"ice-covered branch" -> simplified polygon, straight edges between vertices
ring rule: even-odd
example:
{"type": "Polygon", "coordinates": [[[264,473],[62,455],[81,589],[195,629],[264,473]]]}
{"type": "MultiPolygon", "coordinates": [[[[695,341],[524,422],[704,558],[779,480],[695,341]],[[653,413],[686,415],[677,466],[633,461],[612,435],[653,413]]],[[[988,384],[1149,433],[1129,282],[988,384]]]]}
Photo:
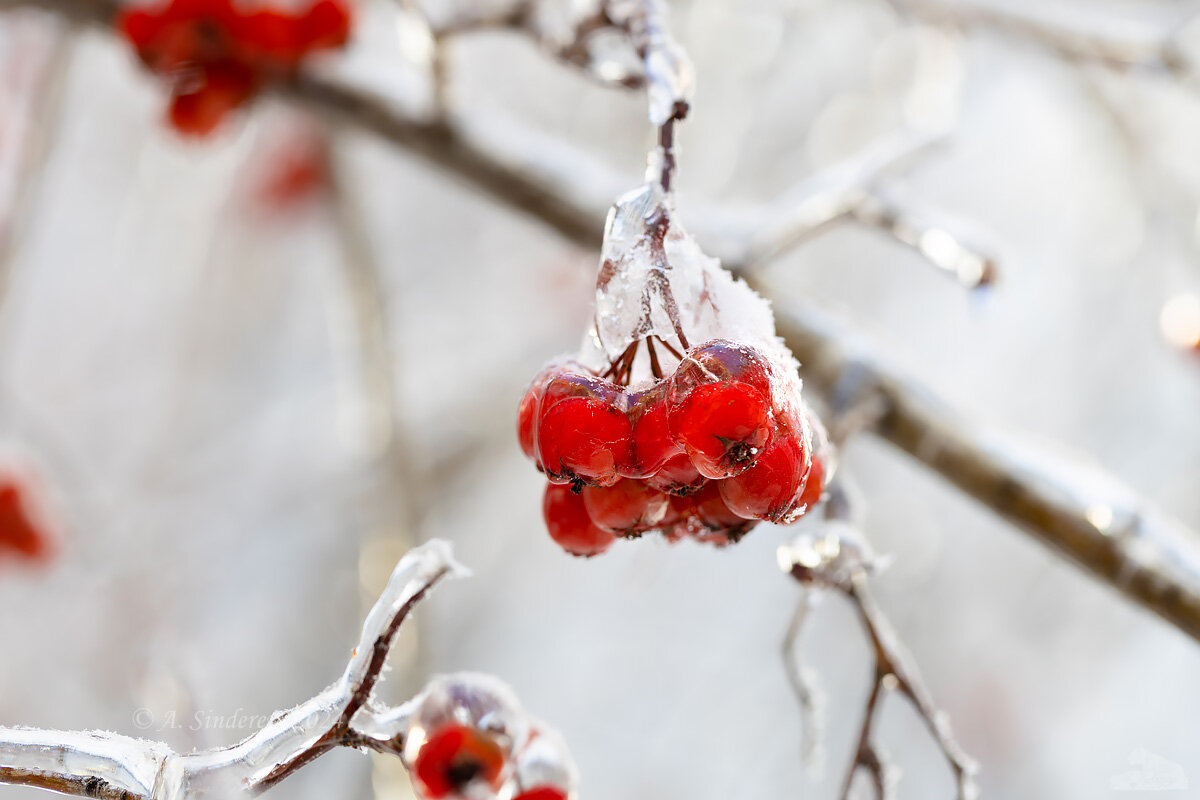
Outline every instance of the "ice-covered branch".
{"type": "MultiPolygon", "coordinates": [[[[868,547],[855,528],[842,520],[831,520],[816,533],[802,533],[792,544],[779,548],[779,565],[804,586],[806,591],[834,590],[852,603],[873,650],[872,684],[852,761],[843,784],[842,799],[849,798],[855,776],[862,770],[871,779],[878,800],[892,797],[893,780],[891,767],[883,753],[875,743],[873,730],[886,695],[896,690],[905,696],[925,724],[955,777],[958,800],[972,800],[978,791],[973,779],[976,764],[962,749],[953,735],[944,714],[936,707],[914,663],[870,593],[868,583],[876,563],[868,547]]],[[[785,641],[785,657],[790,675],[802,675],[795,648],[803,616],[798,616],[785,641]]],[[[808,687],[793,678],[793,687],[804,689],[797,694],[803,707],[811,708],[808,687]]],[[[816,725],[809,710],[807,723],[810,727],[816,725]]],[[[805,733],[812,739],[812,730],[805,733]]]]}
{"type": "Polygon", "coordinates": [[[811,308],[777,310],[777,328],[803,366],[806,388],[828,399],[835,414],[869,400],[879,409],[868,432],[882,438],[943,477],[949,483],[1191,637],[1200,641],[1200,534],[1152,508],[1149,502],[1115,479],[1080,459],[1062,456],[1055,449],[1026,442],[1017,433],[1000,431],[958,414],[916,380],[892,365],[876,346],[832,318],[811,308]]]}
{"type": "Polygon", "coordinates": [[[984,30],[1034,43],[1049,50],[1065,60],[1081,64],[1095,64],[1118,71],[1139,70],[1164,73],[1178,79],[1192,79],[1194,66],[1183,56],[1173,32],[1154,38],[1136,38],[1095,32],[1094,25],[1064,24],[997,6],[989,6],[974,0],[970,2],[946,2],[942,0],[886,0],[903,19],[915,19],[928,24],[949,26],[963,31],[984,30]]]}
{"type": "Polygon", "coordinates": [[[263,792],[327,751],[339,746],[365,747],[401,755],[408,716],[408,707],[384,708],[372,702],[372,691],[383,673],[389,651],[399,629],[417,603],[442,578],[466,573],[453,559],[448,543],[436,540],[410,551],[397,565],[384,592],[368,614],[358,642],[340,679],[306,703],[276,715],[268,725],[233,747],[180,755],[160,744],[104,732],[81,733],[0,727],[0,783],[28,785],[74,795],[122,800],[181,800],[186,797],[215,795],[228,790],[263,792]]]}

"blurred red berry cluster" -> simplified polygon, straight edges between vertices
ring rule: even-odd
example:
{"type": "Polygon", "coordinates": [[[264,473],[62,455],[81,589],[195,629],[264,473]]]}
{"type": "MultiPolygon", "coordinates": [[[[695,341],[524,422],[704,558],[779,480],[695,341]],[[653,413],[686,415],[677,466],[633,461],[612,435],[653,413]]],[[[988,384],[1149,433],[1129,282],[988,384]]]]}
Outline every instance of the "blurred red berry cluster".
{"type": "Polygon", "coordinates": [[[824,482],[823,465],[813,452],[813,424],[798,393],[798,384],[778,379],[769,360],[753,347],[718,338],[685,351],[676,370],[643,391],[633,392],[571,361],[553,364],[536,377],[520,405],[518,431],[522,448],[549,480],[542,507],[550,536],[570,554],[589,557],[606,551],[618,537],[635,537],[658,530],[671,542],[686,538],[719,545],[735,542],[760,521],[792,523],[820,498],[824,482]]]}
{"type": "Polygon", "coordinates": [[[303,12],[291,13],[270,7],[251,7],[235,0],[170,0],[166,5],[154,8],[125,8],[119,15],[115,26],[133,44],[146,67],[170,80],[172,95],[169,118],[173,126],[182,133],[204,136],[214,130],[228,114],[250,100],[265,84],[293,73],[306,56],[315,51],[343,46],[350,34],[351,12],[345,0],[317,0],[303,12]]]}
{"type": "MultiPolygon", "coordinates": [[[[457,799],[463,797],[472,786],[484,787],[491,793],[501,792],[512,771],[503,738],[469,725],[448,723],[430,732],[422,743],[412,764],[413,779],[420,796],[429,800],[457,799]]],[[[519,791],[512,800],[568,800],[568,789],[559,786],[547,784],[519,791]]]]}

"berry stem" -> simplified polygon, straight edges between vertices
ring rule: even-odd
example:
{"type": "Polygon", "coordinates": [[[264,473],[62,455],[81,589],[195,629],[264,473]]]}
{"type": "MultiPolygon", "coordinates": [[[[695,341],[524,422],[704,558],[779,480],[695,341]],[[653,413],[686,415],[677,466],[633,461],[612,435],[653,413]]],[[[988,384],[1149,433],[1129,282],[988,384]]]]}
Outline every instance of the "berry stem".
{"type": "Polygon", "coordinates": [[[683,349],[690,349],[690,345],[684,332],[678,306],[669,282],[668,274],[671,268],[665,250],[665,237],[670,224],[669,219],[661,205],[653,214],[649,221],[650,227],[648,232],[650,249],[654,263],[654,268],[651,273],[652,284],[662,299],[670,321],[683,349]]]}
{"type": "Polygon", "coordinates": [[[658,339],[659,343],[672,355],[682,363],[684,357],[679,352],[665,340],[660,337],[652,337],[658,339]]]}
{"type": "Polygon", "coordinates": [[[653,343],[652,335],[645,340],[650,361],[652,375],[657,380],[662,379],[662,371],[659,363],[658,356],[653,343]]]}

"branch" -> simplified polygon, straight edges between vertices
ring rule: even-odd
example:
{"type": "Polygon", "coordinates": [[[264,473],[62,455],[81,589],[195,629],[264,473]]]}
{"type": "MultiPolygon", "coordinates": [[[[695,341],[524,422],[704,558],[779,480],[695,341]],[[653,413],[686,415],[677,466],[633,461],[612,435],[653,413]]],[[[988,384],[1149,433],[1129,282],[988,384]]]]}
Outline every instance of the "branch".
{"type": "Polygon", "coordinates": [[[976,2],[945,2],[925,0],[887,0],[899,16],[939,25],[947,25],[964,31],[984,29],[1032,42],[1049,50],[1065,60],[1077,63],[1092,63],[1117,71],[1140,70],[1167,74],[1177,79],[1192,78],[1192,66],[1180,51],[1172,33],[1156,40],[1140,41],[1130,38],[1120,38],[1068,28],[1024,14],[987,7],[976,2]]]}
{"type": "Polygon", "coordinates": [[[81,733],[0,727],[0,783],[34,786],[78,796],[125,800],[167,800],[188,794],[240,789],[259,794],[329,750],[341,746],[364,747],[400,756],[407,717],[405,706],[395,709],[377,706],[371,699],[396,634],[417,603],[441,578],[466,574],[453,559],[448,543],[436,540],[410,551],[397,565],[384,592],[368,614],[359,641],[341,678],[309,701],[274,717],[272,722],[236,746],[183,755],[175,753],[165,745],[104,732],[81,733]]]}
{"type": "Polygon", "coordinates": [[[1080,461],[1065,459],[1050,448],[1030,445],[1015,435],[988,428],[957,413],[918,382],[890,365],[878,349],[830,318],[810,308],[777,311],[778,330],[802,364],[807,388],[831,402],[835,414],[868,398],[879,405],[879,416],[869,432],[892,444],[1001,517],[1025,531],[1138,604],[1200,642],[1200,535],[1152,508],[1148,502],[1110,476],[1080,461]]]}
{"type": "MultiPolygon", "coordinates": [[[[944,714],[936,707],[918,671],[894,630],[875,602],[868,588],[868,579],[879,563],[855,527],[835,516],[817,534],[803,533],[792,544],[779,548],[779,562],[781,567],[803,585],[806,594],[817,589],[833,590],[844,596],[854,607],[873,650],[873,679],[853,759],[844,781],[841,798],[848,798],[856,775],[862,770],[870,777],[878,800],[892,798],[894,785],[891,766],[874,742],[873,731],[885,694],[898,690],[905,696],[924,722],[955,778],[957,800],[972,800],[978,792],[973,777],[978,767],[955,740],[944,714]]],[[[794,644],[785,642],[785,657],[797,664],[794,644]]]]}

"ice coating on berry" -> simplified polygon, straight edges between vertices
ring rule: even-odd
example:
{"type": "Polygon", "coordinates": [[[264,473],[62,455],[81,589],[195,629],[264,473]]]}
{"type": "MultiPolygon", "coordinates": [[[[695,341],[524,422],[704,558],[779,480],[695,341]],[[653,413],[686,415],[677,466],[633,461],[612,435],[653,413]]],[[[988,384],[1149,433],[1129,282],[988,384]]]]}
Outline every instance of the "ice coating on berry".
{"type": "Polygon", "coordinates": [[[551,484],[546,487],[543,503],[543,513],[548,532],[553,540],[566,551],[573,555],[586,557],[600,554],[609,549],[615,540],[615,536],[594,524],[589,516],[582,497],[567,486],[551,484]]]}
{"type": "MultiPolygon", "coordinates": [[[[597,283],[594,325],[584,340],[580,359],[590,368],[602,368],[621,355],[630,344],[652,335],[672,345],[680,353],[697,344],[718,338],[751,346],[760,352],[779,374],[796,374],[797,363],[776,335],[770,305],[742,281],[733,277],[718,261],[704,254],[677,219],[672,199],[664,196],[656,186],[645,186],[620,198],[608,215],[597,283]],[[680,342],[680,329],[689,342],[680,342]]],[[[653,381],[645,359],[634,366],[633,387],[642,389],[653,381]]]]}
{"type": "Polygon", "coordinates": [[[429,732],[453,723],[463,724],[487,732],[510,749],[524,744],[530,733],[527,719],[514,693],[505,683],[489,675],[474,673],[457,673],[452,675],[436,676],[415,700],[416,708],[411,717],[412,730],[405,742],[405,757],[411,761],[416,758],[416,750],[429,732]]]}

